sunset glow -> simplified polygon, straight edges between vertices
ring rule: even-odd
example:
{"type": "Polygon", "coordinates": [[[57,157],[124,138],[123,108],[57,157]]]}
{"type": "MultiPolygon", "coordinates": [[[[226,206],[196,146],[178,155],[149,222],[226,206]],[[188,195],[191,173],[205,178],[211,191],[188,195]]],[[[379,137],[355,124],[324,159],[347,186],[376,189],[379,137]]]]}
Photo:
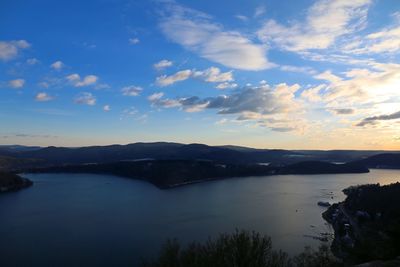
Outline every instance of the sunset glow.
{"type": "Polygon", "coordinates": [[[163,0],[151,1],[7,1],[1,4],[0,71],[0,144],[78,146],[141,142],[164,141],[218,145],[231,144],[261,148],[400,150],[400,0],[236,1],[220,1],[216,6],[214,1],[163,0]]]}

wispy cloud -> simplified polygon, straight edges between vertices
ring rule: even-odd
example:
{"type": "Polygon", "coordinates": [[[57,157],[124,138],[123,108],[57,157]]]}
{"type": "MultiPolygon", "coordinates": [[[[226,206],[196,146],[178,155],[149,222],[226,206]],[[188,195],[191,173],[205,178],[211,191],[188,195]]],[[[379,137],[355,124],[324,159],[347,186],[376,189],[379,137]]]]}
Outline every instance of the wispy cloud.
{"type": "Polygon", "coordinates": [[[397,25],[390,28],[386,28],[380,31],[369,34],[364,38],[360,37],[343,47],[345,53],[354,54],[384,54],[395,53],[400,51],[400,22],[397,25]]]}
{"type": "Polygon", "coordinates": [[[178,72],[174,74],[169,76],[165,75],[160,76],[156,78],[156,83],[157,85],[162,87],[171,85],[177,82],[186,80],[191,77],[192,73],[192,71],[190,70],[181,70],[183,71],[178,71],[178,72]]]}
{"type": "Polygon", "coordinates": [[[233,89],[238,87],[238,84],[236,83],[232,83],[224,82],[219,84],[215,87],[218,89],[233,89]]]}
{"type": "Polygon", "coordinates": [[[173,62],[165,59],[162,60],[154,64],[153,67],[157,70],[162,70],[166,68],[171,67],[173,64],[173,62]]]}
{"type": "Polygon", "coordinates": [[[23,50],[29,48],[31,45],[25,40],[17,40],[19,41],[13,40],[15,41],[0,41],[0,60],[6,61],[11,60],[16,58],[22,49],[23,50]]]}
{"type": "Polygon", "coordinates": [[[131,38],[127,41],[129,41],[129,44],[134,45],[141,43],[140,42],[139,38],[131,38]]]}
{"type": "Polygon", "coordinates": [[[283,71],[289,72],[293,72],[302,73],[310,75],[315,75],[317,72],[313,68],[304,66],[298,66],[286,65],[283,65],[279,66],[279,69],[283,71]]]}
{"type": "Polygon", "coordinates": [[[209,15],[172,3],[166,4],[166,9],[161,19],[160,26],[164,34],[172,41],[181,45],[187,49],[209,60],[232,68],[246,70],[260,70],[270,68],[275,65],[269,62],[266,56],[267,51],[265,45],[256,44],[240,33],[235,31],[225,30],[221,25],[214,22],[209,15]]]}
{"type": "Polygon", "coordinates": [[[121,90],[123,95],[126,96],[138,96],[142,91],[144,89],[138,86],[130,85],[132,86],[127,86],[122,88],[121,90]]]}
{"type": "Polygon", "coordinates": [[[337,0],[317,0],[307,11],[307,15],[305,21],[296,21],[292,22],[287,26],[281,24],[274,20],[268,20],[258,32],[259,39],[267,43],[271,43],[276,45],[278,49],[293,51],[304,51],[312,49],[325,49],[331,46],[335,43],[336,39],[344,35],[353,33],[365,27],[368,9],[372,1],[370,0],[357,0],[353,1],[337,0]]]}
{"type": "Polygon", "coordinates": [[[41,62],[36,58],[30,58],[26,60],[26,63],[29,65],[35,65],[41,62]]]}
{"type": "Polygon", "coordinates": [[[343,73],[345,77],[336,75],[329,71],[323,72],[313,77],[327,82],[327,84],[319,86],[317,92],[316,89],[311,89],[321,97],[323,102],[337,105],[348,106],[354,103],[364,104],[367,103],[377,103],[386,101],[398,95],[398,85],[400,82],[400,64],[374,64],[362,69],[351,69],[343,73]]]}
{"type": "Polygon", "coordinates": [[[193,71],[193,76],[194,78],[198,78],[206,82],[229,82],[234,80],[232,71],[224,72],[220,72],[222,71],[218,68],[214,67],[209,68],[202,71],[193,71]]]}
{"type": "Polygon", "coordinates": [[[229,82],[234,80],[232,71],[225,72],[221,72],[220,68],[213,67],[200,71],[198,70],[185,70],[179,71],[174,74],[169,76],[165,75],[160,76],[156,78],[156,84],[162,87],[171,85],[177,82],[186,80],[190,78],[193,78],[201,80],[205,82],[217,83],[218,82],[229,82]]]}
{"type": "Polygon", "coordinates": [[[149,96],[148,97],[149,102],[150,100],[151,105],[157,107],[170,108],[182,106],[179,100],[169,99],[163,99],[164,93],[162,92],[157,92],[159,93],[155,93],[149,96]]]}
{"type": "Polygon", "coordinates": [[[295,94],[301,87],[296,84],[290,86],[285,84],[279,84],[273,87],[266,85],[255,87],[246,87],[227,95],[222,95],[214,97],[202,98],[195,96],[174,99],[164,98],[164,93],[159,93],[152,95],[148,98],[152,105],[161,108],[172,108],[177,107],[182,109],[187,112],[198,112],[207,109],[216,109],[218,114],[229,115],[237,115],[237,121],[251,120],[262,126],[282,128],[288,128],[298,129],[301,122],[297,119],[290,119],[285,117],[297,118],[300,113],[302,103],[296,98],[295,94]],[[277,116],[281,119],[272,119],[277,116]]]}
{"type": "Polygon", "coordinates": [[[120,120],[129,119],[129,118],[134,119],[134,120],[139,122],[144,123],[147,121],[148,115],[146,114],[141,114],[137,108],[135,107],[131,107],[123,110],[120,116],[120,120]]]}
{"type": "Polygon", "coordinates": [[[259,6],[255,9],[253,17],[256,18],[260,17],[261,16],[266,13],[266,7],[263,5],[261,5],[259,6]]]}
{"type": "Polygon", "coordinates": [[[235,15],[235,19],[236,18],[244,22],[248,21],[248,17],[243,15],[237,14],[239,15],[235,15]]]}
{"type": "Polygon", "coordinates": [[[57,138],[59,137],[55,135],[39,134],[35,134],[17,133],[11,133],[13,134],[9,134],[1,135],[0,137],[4,139],[13,138],[57,138]]]}
{"type": "Polygon", "coordinates": [[[77,104],[81,104],[88,105],[92,106],[96,104],[96,98],[92,93],[84,92],[82,93],[80,93],[76,98],[75,96],[74,102],[77,104]]]}
{"type": "Polygon", "coordinates": [[[397,112],[389,114],[376,116],[367,117],[357,124],[357,126],[364,126],[370,124],[374,124],[378,121],[382,121],[391,120],[400,119],[400,111],[397,111],[397,112]]]}

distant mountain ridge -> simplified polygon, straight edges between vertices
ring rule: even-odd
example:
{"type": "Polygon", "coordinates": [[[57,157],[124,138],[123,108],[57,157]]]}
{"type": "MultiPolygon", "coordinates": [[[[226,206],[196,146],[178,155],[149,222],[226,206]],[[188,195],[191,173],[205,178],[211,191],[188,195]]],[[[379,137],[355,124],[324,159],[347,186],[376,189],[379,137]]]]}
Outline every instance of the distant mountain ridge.
{"type": "Polygon", "coordinates": [[[202,144],[186,144],[162,142],[154,143],[136,143],[124,145],[95,146],[72,148],[65,147],[23,148],[23,147],[0,149],[0,170],[16,172],[78,172],[111,174],[146,180],[162,188],[168,188],[184,184],[215,179],[235,177],[273,175],[278,174],[321,174],[358,173],[369,172],[368,168],[400,168],[400,153],[387,153],[379,154],[380,151],[361,151],[343,150],[321,151],[316,150],[308,151],[303,150],[259,149],[236,146],[210,146],[202,144]]]}
{"type": "Polygon", "coordinates": [[[71,164],[94,163],[102,163],[119,161],[124,160],[134,160],[148,158],[163,160],[167,159],[186,160],[208,160],[223,163],[257,163],[284,162],[283,158],[293,154],[300,155],[300,153],[284,150],[236,149],[220,146],[210,146],[202,144],[185,144],[161,142],[155,143],[137,143],[124,145],[95,146],[74,148],[56,147],[49,147],[26,151],[18,151],[11,153],[7,151],[6,155],[18,158],[33,158],[43,160],[49,164],[71,164]]]}
{"type": "MultiPolygon", "coordinates": [[[[54,166],[67,164],[106,163],[121,161],[129,161],[146,159],[163,160],[204,160],[224,164],[256,164],[260,163],[267,164],[271,166],[279,166],[297,163],[304,161],[319,161],[339,163],[352,162],[359,162],[370,167],[377,166],[370,160],[366,161],[367,158],[386,152],[384,151],[329,150],[331,151],[315,150],[295,150],[273,149],[260,149],[230,145],[220,146],[210,146],[202,144],[185,144],[169,142],[156,142],[152,143],[135,143],[124,145],[93,146],[72,148],[66,147],[27,147],[15,145],[11,146],[0,146],[0,169],[2,168],[1,161],[6,162],[9,169],[15,169],[29,167],[33,159],[39,167],[54,166]]],[[[392,155],[400,155],[400,153],[393,152],[392,155]]],[[[390,163],[391,166],[398,165],[390,163]]]]}
{"type": "Polygon", "coordinates": [[[392,169],[390,168],[396,169],[400,169],[400,153],[384,153],[382,154],[374,155],[365,159],[360,160],[356,162],[370,168],[381,168],[392,169]]]}

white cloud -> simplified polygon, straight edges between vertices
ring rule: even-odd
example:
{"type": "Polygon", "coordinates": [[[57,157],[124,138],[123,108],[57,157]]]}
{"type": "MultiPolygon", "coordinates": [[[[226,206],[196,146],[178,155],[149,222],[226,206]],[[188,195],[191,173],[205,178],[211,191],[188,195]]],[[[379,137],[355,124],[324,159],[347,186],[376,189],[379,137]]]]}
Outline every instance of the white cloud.
{"type": "Polygon", "coordinates": [[[261,5],[257,7],[254,12],[254,18],[257,18],[261,16],[266,13],[266,7],[263,5],[261,5]]]}
{"type": "Polygon", "coordinates": [[[158,93],[155,93],[149,96],[148,99],[152,105],[153,106],[168,108],[177,107],[181,106],[181,105],[178,100],[168,99],[162,99],[162,98],[164,95],[163,91],[158,93]]]}
{"type": "Polygon", "coordinates": [[[66,77],[67,80],[73,84],[73,86],[78,87],[80,87],[92,85],[97,83],[98,79],[98,77],[94,75],[88,75],[81,79],[80,75],[75,73],[76,74],[72,74],[66,77]]]}
{"type": "Polygon", "coordinates": [[[53,63],[49,66],[53,69],[56,70],[60,70],[65,66],[63,62],[61,61],[57,61],[53,63]]]}
{"type": "Polygon", "coordinates": [[[154,102],[160,99],[164,96],[164,93],[162,92],[157,92],[159,93],[155,93],[149,96],[148,99],[150,102],[154,102]]]}
{"type": "Polygon", "coordinates": [[[111,111],[111,109],[110,105],[104,105],[103,107],[103,111],[107,112],[111,111]]]}
{"type": "Polygon", "coordinates": [[[38,59],[34,58],[30,58],[26,60],[26,63],[29,65],[35,65],[39,63],[40,61],[38,59]]]}
{"type": "Polygon", "coordinates": [[[202,71],[193,71],[192,74],[194,78],[199,78],[207,82],[225,82],[232,81],[234,80],[232,71],[222,73],[219,68],[213,67],[208,68],[202,71]]]}
{"type": "Polygon", "coordinates": [[[221,72],[220,68],[213,67],[203,70],[199,71],[195,70],[185,70],[179,71],[174,74],[169,76],[165,75],[160,76],[156,78],[156,84],[161,87],[171,85],[177,82],[186,80],[190,78],[200,79],[201,80],[207,82],[217,83],[234,81],[234,79],[232,71],[225,72],[221,72]]]}
{"type": "Polygon", "coordinates": [[[126,96],[138,96],[142,91],[144,89],[138,86],[133,86],[133,85],[131,86],[123,87],[121,90],[123,95],[126,96]]]}
{"type": "Polygon", "coordinates": [[[215,87],[218,89],[233,89],[238,87],[238,84],[234,83],[232,83],[224,82],[219,84],[215,87]]]}
{"type": "Polygon", "coordinates": [[[130,38],[128,41],[130,42],[128,43],[134,45],[139,43],[141,41],[137,38],[130,38]]]}
{"type": "Polygon", "coordinates": [[[92,106],[96,104],[96,98],[93,94],[86,92],[84,92],[80,94],[74,99],[74,102],[77,104],[83,104],[92,106]]]}
{"type": "MultiPolygon", "coordinates": [[[[400,64],[394,64],[370,63],[361,68],[353,68],[339,74],[335,74],[330,71],[326,71],[313,77],[324,82],[308,88],[303,91],[300,96],[306,102],[308,109],[329,111],[334,116],[339,116],[337,123],[354,129],[354,125],[361,126],[371,125],[376,129],[391,129],[395,130],[387,118],[391,118],[394,116],[389,116],[377,117],[376,114],[394,114],[398,107],[400,100],[398,92],[398,84],[400,84],[400,64]],[[362,117],[367,118],[362,121],[362,117]],[[345,120],[342,116],[346,116],[345,120]]],[[[317,116],[318,112],[313,112],[313,116],[317,116]]]]}
{"type": "Polygon", "coordinates": [[[11,60],[16,58],[21,50],[26,49],[30,47],[30,45],[27,41],[23,40],[17,40],[19,41],[13,40],[15,41],[0,41],[0,60],[6,61],[11,60]]]}
{"type": "Polygon", "coordinates": [[[343,0],[317,0],[307,11],[307,15],[304,22],[293,22],[288,26],[283,25],[273,20],[267,21],[262,28],[258,31],[258,35],[261,40],[267,43],[275,43],[280,49],[292,51],[303,51],[311,49],[325,49],[331,46],[335,43],[336,39],[344,35],[353,33],[358,30],[362,29],[365,25],[368,9],[372,1],[370,0],[355,0],[351,1],[343,0]]]}
{"type": "Polygon", "coordinates": [[[163,60],[162,60],[154,64],[153,66],[156,70],[160,70],[164,69],[168,67],[171,67],[173,64],[173,62],[165,59],[163,60]]]}
{"type": "Polygon", "coordinates": [[[329,82],[333,83],[341,81],[341,78],[333,74],[331,74],[333,73],[329,70],[322,73],[315,75],[314,78],[316,79],[329,81],[329,82]]]}
{"type": "Polygon", "coordinates": [[[15,89],[18,89],[23,87],[25,83],[25,80],[23,79],[17,79],[13,80],[10,80],[9,82],[9,86],[15,89]]]}
{"type": "Polygon", "coordinates": [[[157,85],[162,87],[166,86],[171,85],[179,81],[183,81],[191,77],[192,73],[192,71],[190,70],[181,70],[183,71],[178,71],[178,72],[174,74],[169,76],[165,75],[160,76],[156,78],[156,83],[157,85]]]}
{"type": "MultiPolygon", "coordinates": [[[[180,106],[184,107],[185,109],[191,109],[195,108],[204,107],[201,109],[217,109],[219,114],[240,114],[243,112],[251,112],[263,115],[285,113],[290,112],[299,108],[300,104],[295,101],[295,93],[299,90],[300,86],[296,84],[291,86],[284,84],[278,84],[272,88],[267,85],[256,87],[245,88],[230,95],[223,95],[202,99],[196,96],[176,99],[180,106]]],[[[158,95],[157,98],[149,99],[150,101],[157,102],[161,105],[166,102],[161,102],[163,95],[158,95]]],[[[163,99],[167,101],[171,99],[163,99]]]]}
{"type": "Polygon", "coordinates": [[[67,80],[71,82],[75,82],[73,83],[79,82],[81,78],[80,79],[80,75],[75,73],[76,74],[72,74],[66,77],[67,80]]]}
{"type": "Polygon", "coordinates": [[[343,47],[345,52],[351,54],[371,54],[394,53],[400,51],[400,26],[395,26],[395,27],[383,29],[383,30],[369,34],[364,38],[360,38],[350,43],[343,47]]]}
{"type": "Polygon", "coordinates": [[[88,75],[84,77],[84,79],[76,84],[77,87],[85,86],[95,84],[97,82],[98,78],[97,76],[93,75],[88,75]]]}
{"type": "Polygon", "coordinates": [[[262,80],[258,83],[261,85],[266,85],[267,83],[267,81],[266,80],[262,80]]]}
{"type": "Polygon", "coordinates": [[[239,15],[235,15],[235,19],[236,18],[244,22],[248,21],[248,17],[243,15],[237,14],[239,15]]]}
{"type": "Polygon", "coordinates": [[[300,133],[304,131],[307,124],[304,118],[300,117],[303,113],[304,108],[301,99],[296,97],[296,92],[300,89],[299,85],[278,84],[272,87],[268,85],[264,85],[256,87],[246,87],[227,95],[222,95],[214,97],[201,98],[194,96],[174,99],[164,98],[164,94],[158,93],[148,98],[152,105],[161,108],[174,108],[178,107],[186,112],[198,112],[207,109],[216,110],[218,114],[229,115],[237,115],[236,122],[250,121],[254,123],[258,126],[266,127],[274,131],[294,131],[300,133]]]}
{"type": "Polygon", "coordinates": [[[35,96],[35,100],[40,102],[44,102],[49,101],[53,99],[53,97],[52,97],[46,93],[45,92],[41,92],[39,93],[35,96]]]}
{"type": "Polygon", "coordinates": [[[301,93],[301,97],[311,102],[318,102],[322,100],[321,95],[321,91],[327,86],[324,84],[322,84],[317,86],[309,88],[305,90],[301,93]]]}
{"type": "Polygon", "coordinates": [[[181,45],[187,49],[209,60],[232,68],[246,70],[262,70],[275,66],[269,62],[266,56],[266,47],[263,45],[256,44],[239,32],[224,30],[221,25],[213,22],[208,15],[174,4],[170,3],[169,8],[161,20],[160,26],[164,34],[172,41],[181,45]]]}
{"type": "Polygon", "coordinates": [[[309,67],[303,67],[287,65],[283,65],[279,67],[281,71],[295,72],[307,74],[312,75],[316,74],[316,72],[313,68],[309,67]]]}

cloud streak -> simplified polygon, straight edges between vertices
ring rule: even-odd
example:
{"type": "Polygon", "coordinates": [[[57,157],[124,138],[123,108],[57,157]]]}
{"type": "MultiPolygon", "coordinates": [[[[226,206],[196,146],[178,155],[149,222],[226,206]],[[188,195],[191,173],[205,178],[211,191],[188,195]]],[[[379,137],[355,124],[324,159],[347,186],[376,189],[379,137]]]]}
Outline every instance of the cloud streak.
{"type": "Polygon", "coordinates": [[[342,0],[319,0],[312,5],[307,11],[307,15],[305,21],[300,22],[296,21],[287,26],[281,24],[274,20],[268,20],[258,32],[259,39],[266,43],[271,43],[276,45],[279,49],[297,52],[313,49],[325,49],[331,46],[335,43],[336,39],[344,35],[349,34],[362,29],[365,25],[368,9],[372,0],[356,0],[352,1],[342,0]]]}
{"type": "Polygon", "coordinates": [[[162,60],[154,64],[153,66],[156,70],[160,70],[159,71],[172,66],[173,64],[173,62],[165,59],[162,60]]]}
{"type": "Polygon", "coordinates": [[[133,86],[128,86],[121,89],[123,95],[126,96],[138,96],[142,91],[144,89],[138,86],[135,86],[131,85],[133,86]]]}
{"type": "Polygon", "coordinates": [[[265,45],[256,44],[239,32],[226,30],[219,24],[212,21],[211,17],[198,11],[177,5],[169,2],[167,5],[160,22],[160,27],[162,31],[172,42],[176,43],[206,59],[232,68],[244,70],[261,70],[273,67],[275,65],[268,61],[266,55],[267,51],[265,45]]]}
{"type": "Polygon", "coordinates": [[[221,72],[220,68],[213,67],[200,71],[187,69],[179,71],[174,74],[169,76],[165,75],[160,76],[156,78],[156,85],[162,87],[168,86],[178,82],[186,80],[190,78],[193,78],[201,80],[205,82],[218,83],[229,82],[234,81],[234,79],[232,71],[225,72],[221,72]]]}
{"type": "Polygon", "coordinates": [[[378,121],[382,121],[391,120],[400,119],[400,111],[397,112],[385,115],[374,116],[368,117],[364,119],[356,125],[359,126],[365,126],[369,124],[374,124],[378,121]]]}

